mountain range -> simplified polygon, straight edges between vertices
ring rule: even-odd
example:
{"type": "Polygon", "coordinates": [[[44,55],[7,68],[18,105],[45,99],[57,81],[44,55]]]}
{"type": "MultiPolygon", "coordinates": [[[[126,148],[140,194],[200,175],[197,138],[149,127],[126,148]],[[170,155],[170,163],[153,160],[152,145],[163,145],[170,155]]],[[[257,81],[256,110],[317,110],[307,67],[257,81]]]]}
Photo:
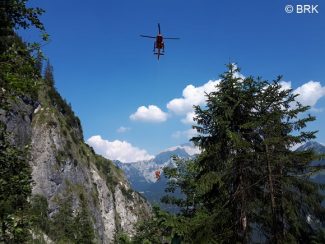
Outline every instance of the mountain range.
{"type": "MultiPolygon", "coordinates": [[[[170,211],[169,207],[162,205],[160,202],[161,197],[165,194],[165,190],[167,181],[163,174],[158,182],[155,176],[155,171],[160,170],[167,166],[176,167],[172,157],[175,156],[186,159],[192,158],[199,153],[199,149],[195,147],[189,143],[169,148],[159,153],[151,160],[128,163],[123,163],[119,161],[113,161],[119,168],[123,170],[133,189],[144,195],[152,204],[157,204],[170,211]]],[[[299,151],[303,151],[311,149],[315,151],[318,154],[325,154],[325,146],[315,141],[311,141],[302,145],[295,150],[299,151]]],[[[312,179],[318,182],[325,183],[325,170],[311,177],[312,179]]],[[[312,164],[320,164],[325,165],[325,160],[321,160],[317,161],[313,161],[312,164]]]]}
{"type": "MultiPolygon", "coordinates": [[[[320,155],[325,154],[325,147],[324,145],[314,141],[310,141],[303,145],[298,148],[297,151],[313,150],[315,153],[320,155]]],[[[323,170],[318,173],[312,176],[311,177],[312,180],[318,183],[322,183],[325,184],[325,170],[323,170]]],[[[313,165],[318,165],[325,166],[325,159],[323,156],[318,160],[316,160],[311,163],[313,165]]]]}
{"type": "MultiPolygon", "coordinates": [[[[181,145],[169,148],[163,151],[156,155],[153,159],[145,161],[141,161],[129,163],[125,163],[118,161],[113,161],[119,168],[123,170],[133,189],[145,196],[147,200],[153,204],[158,204],[161,206],[160,202],[160,198],[164,195],[164,191],[166,187],[167,181],[163,174],[162,169],[165,167],[176,167],[175,163],[172,156],[176,156],[180,158],[189,159],[195,157],[195,155],[199,153],[199,149],[190,143],[186,143],[181,145]],[[161,172],[161,176],[158,181],[154,173],[159,170],[161,172]]],[[[168,207],[162,206],[166,209],[168,207]]]]}
{"type": "Polygon", "coordinates": [[[297,148],[296,151],[305,151],[310,149],[314,151],[315,153],[320,154],[324,154],[325,152],[325,146],[322,144],[315,141],[310,141],[306,143],[297,148]]]}

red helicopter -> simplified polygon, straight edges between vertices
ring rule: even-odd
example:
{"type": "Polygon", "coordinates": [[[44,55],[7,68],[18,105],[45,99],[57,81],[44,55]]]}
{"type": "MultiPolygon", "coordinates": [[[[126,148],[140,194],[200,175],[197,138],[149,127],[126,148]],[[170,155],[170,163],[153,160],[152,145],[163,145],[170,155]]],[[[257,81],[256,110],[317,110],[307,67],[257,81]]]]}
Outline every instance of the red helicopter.
{"type": "Polygon", "coordinates": [[[160,25],[158,22],[158,35],[156,36],[140,35],[141,37],[152,38],[156,39],[156,41],[154,43],[154,47],[153,51],[155,55],[157,55],[159,61],[159,59],[160,55],[164,55],[165,47],[164,43],[164,39],[167,39],[176,40],[180,38],[172,37],[163,37],[161,33],[160,25]]]}

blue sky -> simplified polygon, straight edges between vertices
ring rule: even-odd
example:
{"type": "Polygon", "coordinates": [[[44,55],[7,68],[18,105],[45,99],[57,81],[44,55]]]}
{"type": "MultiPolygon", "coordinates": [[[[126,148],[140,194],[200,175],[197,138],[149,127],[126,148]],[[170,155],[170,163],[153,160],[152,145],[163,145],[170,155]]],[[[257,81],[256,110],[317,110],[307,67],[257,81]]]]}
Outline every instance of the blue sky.
{"type": "MultiPolygon", "coordinates": [[[[261,1],[169,0],[162,1],[150,0],[81,0],[55,0],[35,0],[30,3],[39,6],[47,10],[42,19],[51,38],[51,42],[42,49],[53,64],[57,90],[71,103],[82,123],[85,139],[93,138],[92,143],[96,150],[108,157],[130,161],[132,157],[138,159],[149,157],[166,148],[186,142],[188,131],[191,127],[184,119],[191,111],[186,106],[192,101],[202,104],[200,95],[205,88],[210,89],[212,83],[207,84],[208,80],[216,81],[225,70],[224,64],[235,61],[242,70],[243,75],[261,76],[272,81],[277,75],[284,75],[283,81],[290,82],[292,88],[304,93],[304,101],[312,105],[317,121],[312,123],[309,128],[319,130],[318,141],[325,143],[324,123],[325,93],[325,4],[319,0],[310,1],[310,4],[318,4],[318,14],[287,14],[284,10],[286,4],[304,4],[306,1],[261,1]],[[158,62],[152,52],[153,40],[139,37],[140,34],[155,35],[157,31],[157,23],[161,23],[162,33],[166,36],[176,36],[182,39],[175,41],[166,41],[166,55],[158,62]],[[182,92],[186,88],[187,97],[184,99],[182,92]]],[[[33,32],[23,32],[25,39],[32,40],[35,36],[33,32]]]]}

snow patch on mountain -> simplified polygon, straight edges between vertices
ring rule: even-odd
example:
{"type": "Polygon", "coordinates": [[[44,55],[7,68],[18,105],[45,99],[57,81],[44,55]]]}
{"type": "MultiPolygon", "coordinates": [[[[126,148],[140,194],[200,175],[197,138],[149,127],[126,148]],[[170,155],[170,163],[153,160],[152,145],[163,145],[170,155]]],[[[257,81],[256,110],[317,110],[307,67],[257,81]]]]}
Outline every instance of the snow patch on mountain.
{"type": "Polygon", "coordinates": [[[297,151],[301,151],[312,150],[317,153],[320,154],[324,154],[325,152],[325,146],[320,143],[319,143],[315,141],[310,141],[301,146],[296,149],[297,151]]]}
{"type": "Polygon", "coordinates": [[[175,164],[172,159],[169,159],[169,160],[162,163],[158,163],[153,160],[149,161],[142,161],[131,163],[127,163],[115,162],[119,168],[121,168],[125,173],[127,177],[130,181],[131,183],[135,181],[140,181],[148,183],[155,183],[157,180],[155,176],[155,171],[160,170],[161,172],[163,168],[167,166],[171,166],[175,165],[175,164]]]}
{"type": "Polygon", "coordinates": [[[202,151],[197,147],[191,145],[185,144],[183,145],[182,145],[171,147],[162,152],[173,151],[174,151],[178,149],[182,149],[190,156],[196,155],[200,153],[202,151]]]}
{"type": "Polygon", "coordinates": [[[172,156],[176,156],[182,158],[192,158],[195,154],[201,153],[199,149],[190,143],[181,145],[172,147],[162,151],[158,154],[152,159],[126,163],[125,162],[115,161],[115,162],[125,173],[130,182],[133,183],[139,182],[144,183],[155,183],[157,180],[154,173],[158,170],[162,171],[164,167],[169,166],[176,166],[172,156]]]}

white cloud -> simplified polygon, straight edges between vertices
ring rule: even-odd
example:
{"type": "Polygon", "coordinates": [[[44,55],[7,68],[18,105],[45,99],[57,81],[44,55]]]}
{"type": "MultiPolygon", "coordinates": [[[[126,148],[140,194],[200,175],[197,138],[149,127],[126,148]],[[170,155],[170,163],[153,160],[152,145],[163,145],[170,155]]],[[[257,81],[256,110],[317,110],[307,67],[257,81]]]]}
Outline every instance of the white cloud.
{"type": "Polygon", "coordinates": [[[294,92],[296,94],[301,94],[296,98],[301,104],[306,105],[313,107],[317,102],[318,100],[324,96],[325,96],[325,87],[322,87],[320,83],[321,82],[310,81],[295,89],[294,92]]]}
{"type": "MultiPolygon", "coordinates": [[[[172,100],[167,103],[167,107],[169,111],[178,115],[186,115],[181,119],[181,123],[194,125],[196,123],[192,120],[195,115],[193,107],[195,105],[204,106],[206,103],[206,98],[205,94],[216,90],[216,86],[220,83],[221,79],[217,80],[211,80],[201,86],[196,87],[191,84],[185,87],[182,93],[182,97],[172,99],[172,100]]],[[[311,106],[314,112],[320,112],[323,110],[314,107],[319,99],[325,96],[325,85],[323,88],[320,83],[321,82],[309,81],[293,91],[294,94],[299,94],[299,96],[295,99],[304,105],[308,105],[311,106]]],[[[290,81],[281,81],[280,83],[284,89],[289,89],[293,86],[290,81]]],[[[233,76],[242,79],[246,78],[241,73],[237,72],[233,76]]]]}
{"type": "Polygon", "coordinates": [[[280,84],[282,87],[281,91],[282,90],[286,90],[291,89],[291,81],[286,82],[288,81],[281,81],[280,84]]]}
{"type": "MultiPolygon", "coordinates": [[[[196,87],[191,84],[185,87],[182,93],[182,97],[173,99],[168,102],[167,106],[168,110],[176,114],[181,115],[186,115],[186,117],[181,120],[184,124],[194,124],[193,117],[195,116],[193,106],[201,105],[199,106],[205,105],[207,96],[205,95],[217,90],[216,86],[220,83],[221,79],[216,80],[210,80],[201,86],[196,87]]],[[[234,72],[234,77],[244,79],[245,77],[238,72],[234,72]]],[[[234,63],[235,68],[237,67],[234,63]]]]}
{"type": "Polygon", "coordinates": [[[182,97],[180,98],[176,98],[167,103],[167,107],[169,110],[177,114],[182,115],[187,113],[193,111],[193,105],[201,105],[205,103],[206,99],[205,93],[206,94],[216,90],[216,85],[220,82],[220,78],[219,80],[212,81],[212,80],[209,81],[203,85],[198,87],[191,85],[186,86],[184,90],[183,89],[182,97]]]}
{"type": "Polygon", "coordinates": [[[88,144],[93,147],[96,152],[106,158],[113,160],[118,160],[125,163],[128,162],[134,162],[144,160],[148,160],[154,157],[149,154],[146,150],[140,149],[134,146],[126,141],[122,141],[118,140],[110,141],[103,139],[100,135],[91,136],[87,141],[88,144]]]}
{"type": "MultiPolygon", "coordinates": [[[[235,72],[233,75],[234,78],[239,78],[243,80],[244,78],[245,80],[245,76],[243,75],[239,72],[235,72]]],[[[233,63],[232,63],[234,67],[234,69],[237,69],[238,68],[237,64],[233,63]]]]}
{"type": "Polygon", "coordinates": [[[117,131],[119,133],[124,133],[131,130],[131,128],[130,127],[126,127],[122,126],[118,128],[117,131]]]}
{"type": "MultiPolygon", "coordinates": [[[[294,94],[298,94],[300,95],[296,97],[296,101],[300,102],[302,105],[307,106],[307,105],[313,107],[312,110],[318,112],[322,111],[322,109],[318,109],[314,107],[319,99],[325,96],[325,86],[322,86],[320,82],[314,81],[310,81],[297,88],[293,91],[294,94]]],[[[293,87],[292,86],[291,82],[281,81],[280,84],[281,84],[283,89],[290,89],[293,87]]]]}
{"type": "Polygon", "coordinates": [[[166,121],[168,116],[167,113],[163,112],[160,108],[154,105],[149,105],[148,108],[144,106],[139,107],[136,112],[130,115],[130,119],[134,121],[153,122],[157,123],[166,121]]]}
{"type": "MultiPolygon", "coordinates": [[[[203,106],[206,102],[206,98],[205,94],[216,90],[216,85],[220,83],[220,79],[215,81],[211,80],[201,86],[196,87],[192,85],[188,85],[183,89],[182,97],[173,99],[167,103],[167,107],[170,111],[176,114],[185,116],[181,121],[185,124],[194,124],[193,118],[194,114],[193,106],[198,105],[203,106]]],[[[308,105],[313,107],[321,97],[325,96],[325,87],[322,87],[320,82],[309,81],[293,91],[294,94],[301,94],[295,99],[304,105],[308,105]]],[[[284,89],[289,89],[293,86],[290,81],[281,81],[280,83],[284,89]]],[[[246,78],[243,75],[237,72],[234,76],[242,79],[246,78]]]]}
{"type": "Polygon", "coordinates": [[[194,129],[190,129],[182,131],[177,131],[172,134],[172,137],[176,139],[183,138],[185,137],[187,139],[191,139],[193,137],[198,135],[197,131],[194,129]]]}
{"type": "Polygon", "coordinates": [[[196,124],[195,120],[194,122],[195,113],[193,110],[192,112],[188,112],[186,115],[186,117],[181,120],[182,122],[182,123],[190,125],[196,124]]]}
{"type": "Polygon", "coordinates": [[[198,148],[200,147],[194,147],[184,146],[184,150],[191,156],[198,154],[202,153],[200,152],[202,151],[198,148]]]}

